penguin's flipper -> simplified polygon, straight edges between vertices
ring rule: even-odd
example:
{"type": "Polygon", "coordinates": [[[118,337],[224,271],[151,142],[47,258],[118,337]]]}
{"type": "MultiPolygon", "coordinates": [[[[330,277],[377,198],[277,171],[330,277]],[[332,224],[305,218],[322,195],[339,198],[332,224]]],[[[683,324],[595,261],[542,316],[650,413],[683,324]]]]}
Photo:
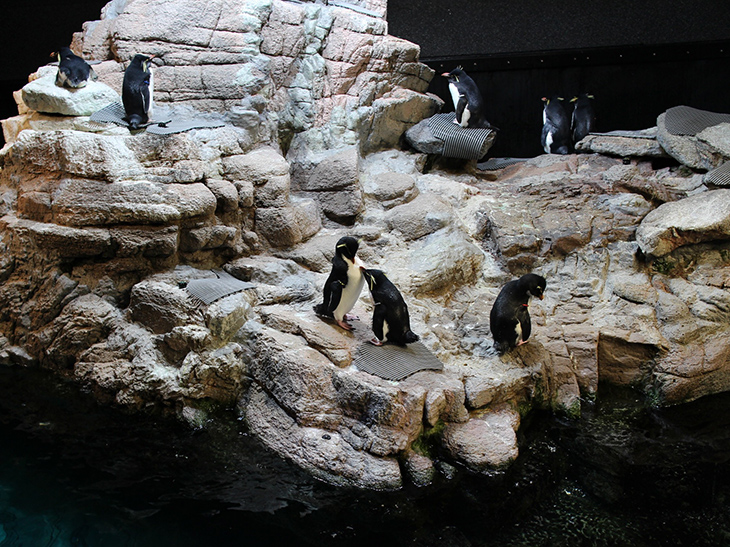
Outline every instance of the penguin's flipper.
{"type": "Polygon", "coordinates": [[[521,328],[521,342],[525,342],[529,339],[531,332],[531,321],[529,313],[526,307],[524,309],[524,313],[520,314],[518,318],[521,328]]]}
{"type": "Polygon", "coordinates": [[[333,280],[335,281],[328,282],[325,288],[325,293],[324,308],[328,315],[332,316],[341,299],[343,286],[344,286],[342,282],[338,280],[333,280]]]}
{"type": "Polygon", "coordinates": [[[466,109],[467,105],[467,101],[466,96],[462,94],[459,97],[459,101],[456,107],[456,119],[459,125],[465,128],[468,123],[468,111],[466,109]],[[465,110],[467,113],[466,119],[465,120],[465,110]]]}
{"type": "Polygon", "coordinates": [[[97,81],[98,80],[98,76],[96,72],[92,69],[94,68],[89,67],[89,79],[93,81],[97,81]]]}
{"type": "Polygon", "coordinates": [[[382,342],[384,338],[384,322],[386,314],[385,306],[379,304],[375,306],[373,313],[372,328],[374,335],[382,342]]]}

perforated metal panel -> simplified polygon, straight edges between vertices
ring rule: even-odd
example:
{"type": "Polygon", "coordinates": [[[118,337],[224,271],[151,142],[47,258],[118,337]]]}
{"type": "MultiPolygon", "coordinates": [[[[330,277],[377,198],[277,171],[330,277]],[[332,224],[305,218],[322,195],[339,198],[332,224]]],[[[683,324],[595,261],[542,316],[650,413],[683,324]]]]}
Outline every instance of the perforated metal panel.
{"type": "MultiPolygon", "coordinates": [[[[145,127],[146,132],[159,135],[166,135],[184,132],[195,129],[222,127],[224,123],[220,121],[210,121],[202,119],[192,118],[181,118],[172,120],[163,120],[151,123],[145,127]]],[[[90,121],[101,123],[113,123],[121,126],[128,127],[127,122],[123,119],[126,114],[123,105],[119,103],[113,103],[94,113],[90,117],[90,121]]]]}
{"type": "Polygon", "coordinates": [[[725,187],[730,186],[730,161],[728,161],[706,174],[703,182],[725,187]]]}
{"type": "Polygon", "coordinates": [[[668,132],[674,135],[695,135],[708,127],[724,123],[730,123],[730,114],[725,114],[712,112],[701,110],[686,106],[677,106],[667,110],[665,117],[665,125],[668,132]]]}
{"type": "Polygon", "coordinates": [[[255,287],[254,283],[245,282],[238,279],[224,271],[214,271],[216,278],[197,279],[189,281],[186,287],[187,292],[204,304],[208,305],[222,298],[241,291],[255,287]]]}
{"type": "Polygon", "coordinates": [[[429,126],[436,137],[444,142],[442,155],[446,157],[465,159],[481,159],[489,149],[490,141],[489,137],[493,131],[492,129],[472,128],[464,128],[454,123],[455,113],[446,113],[432,116],[428,121],[429,126]]]}
{"type": "Polygon", "coordinates": [[[367,342],[361,344],[357,349],[353,364],[359,370],[378,376],[387,380],[399,381],[419,371],[428,370],[443,371],[443,363],[420,342],[411,343],[404,347],[390,344],[379,346],[367,342]]]}

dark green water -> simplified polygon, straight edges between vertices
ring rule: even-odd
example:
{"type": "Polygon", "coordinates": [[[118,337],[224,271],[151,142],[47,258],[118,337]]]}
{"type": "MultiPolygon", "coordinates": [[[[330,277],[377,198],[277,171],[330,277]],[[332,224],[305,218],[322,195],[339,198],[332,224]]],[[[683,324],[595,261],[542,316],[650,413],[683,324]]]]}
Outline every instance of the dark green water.
{"type": "Polygon", "coordinates": [[[367,492],[334,488],[315,480],[268,452],[248,434],[233,412],[219,414],[205,430],[192,431],[174,422],[129,414],[97,406],[91,398],[39,371],[0,367],[0,546],[179,546],[359,545],[470,546],[709,546],[730,545],[730,395],[715,396],[684,406],[659,411],[648,409],[634,392],[622,390],[603,391],[578,422],[562,422],[546,415],[532,416],[525,429],[520,458],[507,472],[485,478],[462,471],[427,488],[408,487],[396,492],[367,492]]]}

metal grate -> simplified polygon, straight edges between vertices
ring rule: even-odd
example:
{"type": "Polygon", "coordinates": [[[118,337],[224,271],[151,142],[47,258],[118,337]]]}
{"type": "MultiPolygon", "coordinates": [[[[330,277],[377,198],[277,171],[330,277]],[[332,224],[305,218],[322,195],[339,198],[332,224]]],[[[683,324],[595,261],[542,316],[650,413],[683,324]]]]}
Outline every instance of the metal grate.
{"type": "Polygon", "coordinates": [[[728,161],[706,174],[703,182],[725,187],[730,186],[730,161],[728,161]]]}
{"type": "Polygon", "coordinates": [[[240,280],[224,271],[212,271],[218,277],[214,278],[198,279],[189,281],[185,288],[189,294],[203,303],[208,305],[220,299],[235,293],[248,289],[255,288],[254,284],[240,280]]]}
{"type": "Polygon", "coordinates": [[[357,369],[380,377],[387,380],[400,381],[417,372],[425,370],[443,371],[443,363],[420,342],[411,343],[404,347],[387,343],[379,347],[367,342],[361,344],[357,349],[353,364],[357,369]]]}
{"type": "MultiPolygon", "coordinates": [[[[220,121],[209,121],[195,118],[187,119],[182,119],[170,120],[158,122],[152,122],[146,125],[146,132],[158,135],[166,135],[184,132],[195,129],[222,127],[224,123],[220,121]]],[[[126,114],[123,105],[119,103],[113,103],[94,113],[90,117],[90,121],[101,123],[112,123],[126,127],[128,126],[127,122],[123,119],[126,114]]]]}
{"type": "Polygon", "coordinates": [[[665,125],[668,132],[674,135],[695,135],[708,127],[724,123],[730,123],[730,114],[717,113],[701,110],[686,106],[677,106],[667,110],[665,117],[665,125]]]}
{"type": "Polygon", "coordinates": [[[492,129],[478,128],[464,128],[452,122],[456,114],[450,113],[432,115],[427,122],[435,137],[444,142],[442,155],[446,157],[465,159],[480,159],[485,155],[491,144],[490,134],[494,133],[492,129]]]}

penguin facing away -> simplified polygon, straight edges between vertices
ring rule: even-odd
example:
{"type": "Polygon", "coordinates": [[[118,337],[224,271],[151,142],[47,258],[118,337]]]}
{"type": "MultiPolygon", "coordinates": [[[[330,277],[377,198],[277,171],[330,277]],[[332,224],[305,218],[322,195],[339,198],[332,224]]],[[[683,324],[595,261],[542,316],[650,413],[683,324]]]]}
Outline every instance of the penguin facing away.
{"type": "Polygon", "coordinates": [[[479,128],[489,128],[496,129],[486,120],[484,110],[484,101],[480,92],[475,82],[460,66],[448,73],[441,74],[448,79],[448,85],[454,106],[456,116],[454,123],[462,127],[479,128]]]}
{"type": "Polygon", "coordinates": [[[563,105],[563,98],[559,97],[553,97],[551,98],[543,97],[544,106],[543,113],[543,125],[541,137],[541,144],[546,153],[563,154],[568,154],[570,147],[570,118],[563,105]]]}
{"type": "Polygon", "coordinates": [[[147,56],[140,54],[136,54],[125,71],[122,88],[122,99],[126,115],[124,119],[129,125],[130,129],[138,129],[148,122],[152,113],[153,101],[153,75],[150,67],[153,56],[147,56]]]}
{"type": "Polygon", "coordinates": [[[375,305],[373,313],[372,329],[376,337],[370,340],[372,344],[379,346],[386,342],[404,346],[409,343],[419,341],[419,336],[411,331],[409,314],[407,306],[400,292],[381,270],[373,269],[365,269],[363,273],[375,305]]]}
{"type": "Polygon", "coordinates": [[[577,143],[594,130],[595,121],[595,114],[592,103],[593,95],[585,93],[575,97],[571,101],[574,105],[571,122],[573,144],[577,143]]]}
{"type": "Polygon", "coordinates": [[[354,328],[346,321],[358,318],[347,314],[355,305],[365,281],[363,274],[364,265],[356,255],[359,245],[358,241],[354,237],[344,236],[337,242],[332,263],[332,269],[323,289],[323,303],[314,306],[314,312],[323,317],[334,318],[338,325],[347,331],[354,328]]]}
{"type": "Polygon", "coordinates": [[[77,89],[86,86],[89,79],[95,81],[98,77],[89,64],[82,58],[74,54],[70,48],[64,46],[59,49],[55,56],[58,61],[58,69],[55,82],[57,86],[77,89]]]}
{"type": "Polygon", "coordinates": [[[531,321],[527,306],[532,295],[543,300],[546,286],[545,278],[536,274],[527,274],[518,279],[511,281],[504,285],[493,305],[490,315],[490,327],[495,343],[495,347],[500,354],[510,349],[526,343],[531,333],[531,321]]]}

